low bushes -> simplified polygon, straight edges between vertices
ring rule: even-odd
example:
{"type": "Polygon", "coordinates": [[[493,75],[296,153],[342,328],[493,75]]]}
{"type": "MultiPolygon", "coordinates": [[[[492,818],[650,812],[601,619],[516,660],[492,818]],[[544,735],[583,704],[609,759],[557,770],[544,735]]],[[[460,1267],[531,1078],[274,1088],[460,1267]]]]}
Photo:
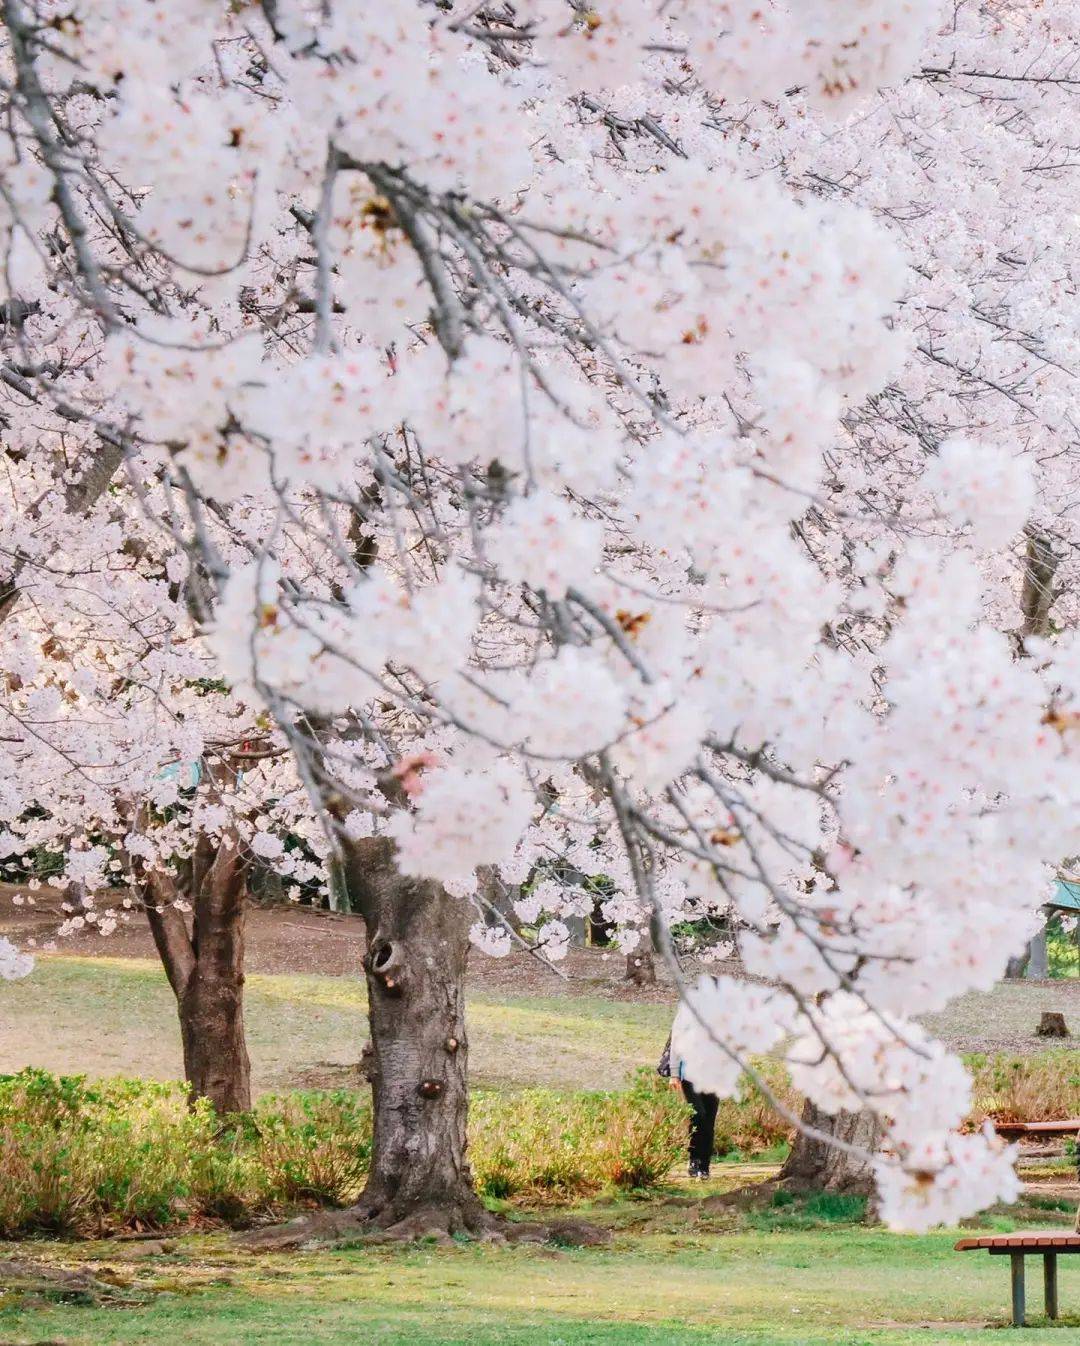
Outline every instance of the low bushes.
{"type": "MultiPolygon", "coordinates": [[[[127,1080],[92,1085],[83,1080],[29,1070],[0,1079],[0,1236],[11,1237],[39,1230],[91,1238],[127,1228],[153,1228],[206,1221],[242,1224],[306,1204],[346,1205],[361,1190],[371,1155],[371,1116],[366,1097],[348,1092],[295,1094],[261,1099],[253,1112],[224,1125],[204,1104],[189,1110],[179,1085],[127,1080]]],[[[469,1151],[481,1193],[494,1197],[587,1195],[608,1186],[631,1188],[652,1185],[667,1173],[685,1146],[686,1108],[658,1079],[643,1072],[630,1090],[618,1093],[561,1094],[543,1090],[475,1096],[469,1151]]]]}
{"type": "MultiPolygon", "coordinates": [[[[307,1204],[344,1205],[353,1199],[363,1186],[371,1155],[371,1114],[366,1096],[346,1091],[263,1097],[252,1112],[223,1125],[205,1105],[189,1109],[181,1086],[125,1079],[100,1084],[29,1070],[0,1079],[0,1238],[41,1231],[83,1236],[206,1221],[242,1224],[307,1204]]],[[[685,1157],[687,1110],[678,1093],[648,1070],[642,1070],[627,1091],[567,1093],[541,1089],[476,1093],[471,1105],[470,1158],[480,1193],[489,1198],[543,1200],[591,1195],[605,1188],[638,1189],[656,1185],[685,1157]]],[[[1080,1072],[1073,1053],[1062,1049],[1034,1057],[974,1056],[966,1059],[975,1081],[972,1128],[988,1117],[999,1121],[1052,1119],[1080,1115],[1080,1072]]],[[[748,1081],[737,1099],[721,1101],[717,1118],[716,1153],[730,1158],[777,1157],[792,1131],[748,1081]]],[[[763,1060],[756,1067],[772,1092],[796,1112],[801,1105],[781,1064],[763,1060]]]]}
{"type": "Polygon", "coordinates": [[[532,1088],[515,1094],[487,1093],[476,1096],[471,1103],[470,1158],[480,1193],[497,1198],[585,1195],[610,1186],[626,1189],[642,1188],[657,1184],[686,1151],[687,1109],[681,1098],[651,1071],[640,1071],[629,1091],[614,1093],[595,1092],[570,1094],[532,1088]]]}
{"type": "MultiPolygon", "coordinates": [[[[1080,1063],[1074,1050],[1060,1049],[1029,1056],[973,1054],[963,1057],[973,1079],[973,1105],[966,1124],[973,1130],[988,1119],[995,1122],[1055,1120],[1080,1116],[1080,1063]]],[[[745,1079],[735,1100],[722,1100],[718,1110],[715,1148],[717,1156],[741,1158],[774,1157],[782,1153],[783,1146],[793,1138],[793,1128],[770,1105],[750,1081],[745,1079]]],[[[798,1115],[802,1103],[781,1063],[766,1059],[755,1062],[755,1068],[775,1097],[798,1115]]]]}
{"type": "Polygon", "coordinates": [[[1027,1057],[974,1055],[966,1057],[965,1061],[974,1078],[974,1099],[973,1120],[979,1124],[986,1117],[999,1121],[1050,1121],[1080,1116],[1080,1062],[1074,1049],[1058,1049],[1027,1057]]]}
{"type": "Polygon", "coordinates": [[[0,1235],[12,1236],[36,1230],[91,1236],[126,1228],[155,1228],[183,1221],[220,1220],[240,1223],[308,1200],[332,1205],[346,1201],[360,1188],[371,1155],[370,1113],[354,1093],[300,1094],[261,1100],[254,1113],[225,1128],[205,1103],[189,1109],[181,1086],[125,1079],[89,1086],[82,1078],[56,1077],[33,1069],[14,1076],[0,1077],[0,1235]]]}
{"type": "MultiPolygon", "coordinates": [[[[743,1159],[764,1155],[778,1155],[792,1138],[793,1129],[786,1119],[777,1113],[748,1077],[743,1077],[737,1098],[719,1101],[714,1148],[717,1156],[743,1159]]],[[[763,1059],[754,1063],[754,1068],[773,1095],[796,1115],[801,1111],[802,1100],[793,1087],[784,1066],[775,1060],[763,1059]]]]}

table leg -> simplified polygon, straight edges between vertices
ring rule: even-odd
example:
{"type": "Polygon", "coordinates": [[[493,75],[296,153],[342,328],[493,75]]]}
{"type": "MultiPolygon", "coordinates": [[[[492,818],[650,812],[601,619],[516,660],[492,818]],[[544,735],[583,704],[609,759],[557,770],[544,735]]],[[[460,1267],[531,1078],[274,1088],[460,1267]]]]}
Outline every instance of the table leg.
{"type": "Polygon", "coordinates": [[[1015,1250],[1010,1253],[1011,1273],[1012,1321],[1013,1327],[1021,1327],[1025,1325],[1025,1255],[1023,1251],[1015,1250]]]}
{"type": "Polygon", "coordinates": [[[1057,1268],[1057,1254],[1052,1252],[1043,1254],[1044,1268],[1044,1300],[1047,1317],[1053,1320],[1058,1318],[1058,1291],[1057,1268]]]}

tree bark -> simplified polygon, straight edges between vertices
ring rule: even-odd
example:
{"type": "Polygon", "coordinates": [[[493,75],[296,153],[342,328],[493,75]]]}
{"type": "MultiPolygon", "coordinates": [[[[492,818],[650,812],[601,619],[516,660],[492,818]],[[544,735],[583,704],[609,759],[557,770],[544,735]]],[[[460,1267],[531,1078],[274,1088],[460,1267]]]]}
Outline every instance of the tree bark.
{"type": "MultiPolygon", "coordinates": [[[[1042,527],[1030,523],[1026,529],[1027,537],[1020,601],[1021,625],[1013,634],[1018,658],[1025,658],[1028,653],[1027,641],[1033,637],[1045,637],[1051,630],[1050,610],[1057,596],[1054,585],[1061,558],[1054,547],[1053,540],[1042,527]]],[[[1024,952],[1009,958],[1005,974],[1007,980],[1024,978],[1041,979],[1049,975],[1046,960],[1046,935],[1044,926],[1042,932],[1033,937],[1024,952]]]]}
{"type": "Polygon", "coordinates": [[[461,1232],[501,1240],[593,1244],[607,1241],[607,1233],[574,1219],[545,1223],[503,1222],[485,1210],[476,1193],[467,1157],[468,1047],[464,1016],[464,982],[473,909],[468,902],[453,897],[436,881],[411,879],[398,872],[394,842],[373,837],[350,841],[342,837],[342,877],[352,905],[366,921],[367,947],[364,962],[369,1004],[370,1041],[364,1053],[364,1070],[372,1085],[374,1122],[372,1163],[366,1187],[353,1208],[302,1216],[278,1227],[241,1235],[239,1242],[253,1250],[281,1250],[360,1236],[404,1240],[432,1236],[443,1242],[461,1232]]]}
{"type": "Polygon", "coordinates": [[[1027,960],[1024,975],[1027,979],[1044,980],[1049,977],[1047,938],[1047,930],[1045,920],[1042,928],[1033,936],[1029,943],[1027,960]]]}
{"type": "Polygon", "coordinates": [[[640,947],[626,956],[625,980],[637,986],[648,986],[656,984],[655,957],[651,949],[640,947]]]}
{"type": "MultiPolygon", "coordinates": [[[[790,1190],[801,1192],[824,1191],[871,1197],[874,1191],[874,1175],[869,1161],[798,1131],[792,1149],[778,1176],[778,1182],[790,1190]]],[[[870,1112],[843,1112],[830,1116],[808,1101],[804,1104],[802,1119],[804,1123],[849,1144],[858,1146],[872,1155],[880,1146],[882,1130],[878,1119],[870,1112]]]]}
{"type": "Polygon", "coordinates": [[[1029,525],[1027,529],[1027,541],[1020,601],[1021,625],[1016,634],[1017,652],[1022,657],[1027,654],[1026,640],[1034,636],[1042,637],[1049,634],[1051,627],[1050,610],[1057,596],[1054,589],[1054,582],[1061,558],[1055,550],[1051,537],[1038,525],[1029,525]]]}
{"type": "Polygon", "coordinates": [[[175,901],[179,895],[174,879],[159,872],[148,874],[143,897],[151,932],[176,999],[182,1039],[185,1076],[192,1100],[206,1097],[219,1115],[251,1110],[250,1062],[246,1046],[243,1014],[244,904],[247,875],[236,836],[227,835],[216,849],[207,838],[200,838],[191,862],[190,900],[193,914],[191,932],[175,901]]]}
{"type": "Polygon", "coordinates": [[[467,1158],[467,1038],[464,1016],[464,985],[471,909],[436,882],[402,877],[397,868],[393,841],[369,837],[349,844],[345,856],[345,878],[353,905],[363,916],[367,932],[366,973],[369,1005],[370,1043],[364,1061],[373,1092],[374,1146],[369,1180],[354,1214],[368,1224],[396,1235],[482,1231],[494,1224],[476,1194],[467,1158]]]}

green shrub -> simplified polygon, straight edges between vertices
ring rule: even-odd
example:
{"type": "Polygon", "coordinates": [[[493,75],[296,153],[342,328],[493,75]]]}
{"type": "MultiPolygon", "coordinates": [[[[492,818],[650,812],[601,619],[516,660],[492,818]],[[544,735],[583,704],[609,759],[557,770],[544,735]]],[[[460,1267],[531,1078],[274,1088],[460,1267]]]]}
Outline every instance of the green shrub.
{"type": "MultiPolygon", "coordinates": [[[[372,1121],[368,1099],[352,1092],[304,1092],[262,1098],[251,1113],[222,1122],[203,1102],[190,1109],[182,1086],[124,1079],[93,1086],[80,1077],[55,1077],[39,1070],[0,1078],[0,1237],[14,1237],[38,1230],[92,1238],[127,1228],[153,1228],[205,1220],[241,1225],[261,1217],[283,1215],[301,1205],[343,1205],[354,1199],[361,1189],[372,1158],[372,1121]]],[[[652,1185],[663,1178],[686,1147],[686,1106],[651,1072],[643,1071],[627,1092],[562,1094],[543,1090],[475,1095],[470,1130],[470,1156],[481,1192],[494,1197],[584,1195],[611,1186],[627,1189],[652,1185]]]]}
{"type": "MultiPolygon", "coordinates": [[[[204,1103],[190,1109],[180,1084],[118,1079],[98,1084],[30,1069],[0,1079],[0,1238],[40,1231],[82,1236],[203,1221],[239,1224],[287,1214],[301,1205],[347,1205],[362,1188],[372,1157],[371,1110],[365,1094],[301,1092],[262,1098],[252,1113],[222,1123],[204,1103]]],[[[469,1157],[480,1192],[488,1198],[542,1200],[594,1194],[606,1188],[630,1190],[656,1185],[686,1156],[688,1110],[679,1093],[649,1070],[642,1070],[627,1090],[619,1092],[478,1092],[472,1098],[469,1157]]],[[[991,1118],[1037,1120],[1080,1115],[1080,1075],[1072,1052],[1060,1049],[1035,1057],[969,1056],[975,1082],[971,1127],[991,1118]]],[[[737,1098],[720,1102],[715,1146],[720,1156],[777,1160],[792,1131],[747,1080],[737,1098]]],[[[773,1092],[795,1111],[801,1105],[780,1062],[762,1061],[754,1065],[773,1092]]],[[[828,1219],[828,1212],[814,1210],[799,1218],[828,1219]]]]}
{"type": "Polygon", "coordinates": [[[358,1195],[369,1168],[372,1148],[372,1114],[366,1100],[356,1093],[337,1091],[332,1093],[302,1092],[279,1098],[262,1098],[248,1124],[252,1133],[252,1157],[267,1186],[265,1197],[270,1204],[277,1205],[313,1201],[320,1204],[344,1205],[358,1195]]]}
{"type": "Polygon", "coordinates": [[[62,1233],[91,1235],[126,1226],[157,1226],[174,1220],[184,1209],[190,1193],[194,1158],[213,1145],[217,1122],[207,1105],[187,1109],[182,1089],[175,1085],[122,1081],[89,1087],[81,1077],[53,1077],[42,1071],[30,1070],[0,1078],[0,1233],[10,1236],[38,1228],[62,1233]]]}
{"type": "Polygon", "coordinates": [[[1080,1063],[1075,1052],[1069,1049],[1057,1049],[1026,1057],[981,1054],[964,1057],[974,1079],[972,1122],[979,1125],[986,1116],[998,1121],[1030,1121],[1057,1120],[1080,1116],[1080,1063]]]}
{"type": "MultiPolygon", "coordinates": [[[[742,1159],[781,1154],[792,1139],[793,1130],[790,1124],[776,1112],[748,1076],[743,1076],[736,1099],[722,1099],[718,1107],[714,1148],[715,1154],[721,1158],[737,1155],[742,1159]]],[[[800,1112],[802,1101],[792,1086],[783,1063],[766,1058],[753,1061],[753,1068],[776,1097],[795,1113],[800,1112]]]]}
{"type": "Polygon", "coordinates": [[[656,1185],[686,1151],[688,1110],[681,1097],[651,1070],[641,1070],[628,1091],[615,1093],[593,1092],[565,1093],[534,1088],[509,1095],[491,1092],[473,1097],[470,1119],[470,1160],[480,1193],[495,1198],[586,1195],[610,1186],[626,1190],[656,1185]]]}

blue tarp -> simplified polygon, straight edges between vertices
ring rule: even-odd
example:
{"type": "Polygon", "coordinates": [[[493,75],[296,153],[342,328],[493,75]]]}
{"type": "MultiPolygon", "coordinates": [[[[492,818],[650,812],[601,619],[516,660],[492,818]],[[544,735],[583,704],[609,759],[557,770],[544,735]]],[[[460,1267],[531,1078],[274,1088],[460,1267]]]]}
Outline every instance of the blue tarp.
{"type": "Polygon", "coordinates": [[[1080,912],[1080,881],[1074,881],[1059,879],[1056,884],[1055,892],[1046,905],[1061,910],[1080,912]]]}

